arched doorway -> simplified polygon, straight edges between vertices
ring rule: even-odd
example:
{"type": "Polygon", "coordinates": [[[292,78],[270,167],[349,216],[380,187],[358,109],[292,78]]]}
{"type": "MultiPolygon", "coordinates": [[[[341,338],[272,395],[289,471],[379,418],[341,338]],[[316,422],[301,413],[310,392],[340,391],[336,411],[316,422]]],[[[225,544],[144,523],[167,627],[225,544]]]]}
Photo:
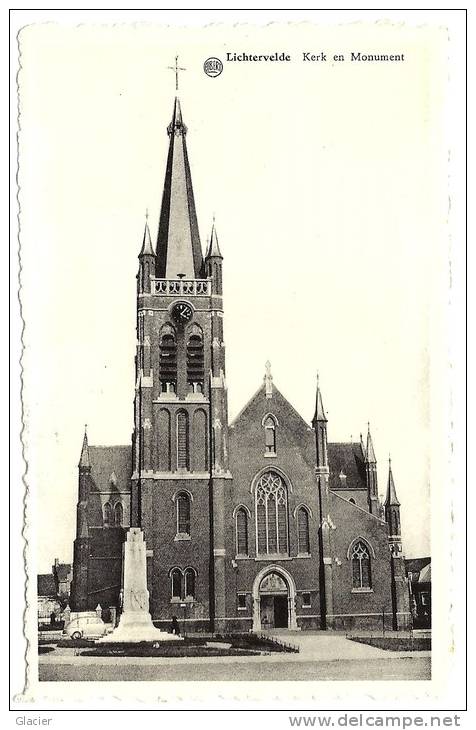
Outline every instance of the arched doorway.
{"type": "Polygon", "coordinates": [[[290,574],[279,566],[268,566],[256,576],[253,587],[253,630],[258,631],[283,628],[296,629],[295,600],[296,592],[294,582],[290,574]]]}

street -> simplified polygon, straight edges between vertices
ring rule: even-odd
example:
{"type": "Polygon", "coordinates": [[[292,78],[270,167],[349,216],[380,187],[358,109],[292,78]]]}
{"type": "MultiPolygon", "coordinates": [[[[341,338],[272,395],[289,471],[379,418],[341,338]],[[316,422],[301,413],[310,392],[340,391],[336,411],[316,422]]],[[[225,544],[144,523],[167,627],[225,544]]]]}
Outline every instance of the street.
{"type": "Polygon", "coordinates": [[[255,656],[244,656],[240,657],[150,658],[124,657],[120,658],[75,656],[74,650],[66,649],[39,656],[39,681],[216,681],[357,680],[429,680],[431,676],[431,663],[430,652],[392,652],[351,641],[342,635],[327,633],[296,633],[282,638],[300,646],[300,654],[277,653],[255,656]]]}

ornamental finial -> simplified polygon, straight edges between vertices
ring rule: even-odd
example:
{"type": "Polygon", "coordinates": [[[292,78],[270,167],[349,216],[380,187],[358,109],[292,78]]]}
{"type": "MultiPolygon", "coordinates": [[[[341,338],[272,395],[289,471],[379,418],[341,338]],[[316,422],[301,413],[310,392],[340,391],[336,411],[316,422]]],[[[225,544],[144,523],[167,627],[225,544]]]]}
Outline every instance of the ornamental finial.
{"type": "Polygon", "coordinates": [[[273,379],[271,373],[271,364],[269,360],[265,364],[265,370],[266,370],[264,379],[265,383],[265,392],[267,398],[271,398],[273,391],[272,381],[273,379]]]}

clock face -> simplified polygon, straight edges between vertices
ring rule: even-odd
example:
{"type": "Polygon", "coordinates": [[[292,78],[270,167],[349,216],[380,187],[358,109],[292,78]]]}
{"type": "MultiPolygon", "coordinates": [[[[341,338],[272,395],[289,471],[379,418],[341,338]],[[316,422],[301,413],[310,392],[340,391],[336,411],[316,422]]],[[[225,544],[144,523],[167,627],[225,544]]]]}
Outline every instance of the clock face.
{"type": "Polygon", "coordinates": [[[172,311],[173,318],[179,323],[185,323],[189,321],[192,317],[193,313],[191,306],[185,302],[180,302],[175,304],[172,311]]]}

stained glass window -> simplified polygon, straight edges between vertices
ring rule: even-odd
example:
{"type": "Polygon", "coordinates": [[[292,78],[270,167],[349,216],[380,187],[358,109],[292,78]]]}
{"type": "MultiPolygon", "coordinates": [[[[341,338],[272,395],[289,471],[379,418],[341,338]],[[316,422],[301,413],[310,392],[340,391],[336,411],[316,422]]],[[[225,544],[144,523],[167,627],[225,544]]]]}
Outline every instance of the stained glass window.
{"type": "Polygon", "coordinates": [[[310,554],[309,524],[309,515],[307,509],[304,507],[300,507],[297,515],[298,525],[298,554],[310,554]]]}
{"type": "Polygon", "coordinates": [[[237,555],[248,555],[248,519],[246,511],[244,508],[239,508],[236,514],[236,539],[237,555]]]}
{"type": "Polygon", "coordinates": [[[352,566],[353,588],[358,589],[371,588],[370,554],[368,546],[363,541],[359,540],[353,545],[351,557],[352,561],[352,566]]]}
{"type": "Polygon", "coordinates": [[[261,476],[257,484],[255,497],[256,511],[257,550],[258,554],[288,554],[288,522],[287,489],[280,476],[273,472],[267,472],[261,476]]]}

